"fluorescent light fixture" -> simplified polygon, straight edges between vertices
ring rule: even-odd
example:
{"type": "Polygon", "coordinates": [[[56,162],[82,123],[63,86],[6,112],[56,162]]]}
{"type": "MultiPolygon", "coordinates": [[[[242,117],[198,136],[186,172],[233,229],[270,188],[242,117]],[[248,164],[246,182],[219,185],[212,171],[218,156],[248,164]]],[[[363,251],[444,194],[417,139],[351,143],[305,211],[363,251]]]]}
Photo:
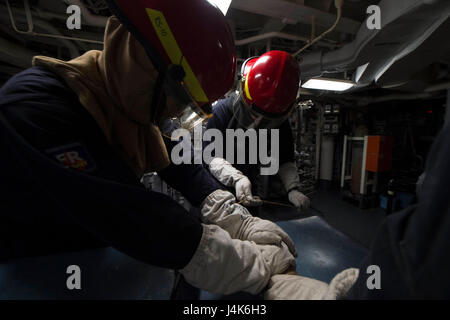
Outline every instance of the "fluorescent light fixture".
{"type": "Polygon", "coordinates": [[[324,90],[333,91],[345,91],[353,87],[355,84],[354,82],[346,80],[335,79],[325,78],[316,78],[308,80],[305,84],[302,85],[303,88],[310,89],[324,90]]]}
{"type": "Polygon", "coordinates": [[[206,0],[217,7],[222,11],[224,15],[226,15],[232,1],[233,0],[206,0]]]}

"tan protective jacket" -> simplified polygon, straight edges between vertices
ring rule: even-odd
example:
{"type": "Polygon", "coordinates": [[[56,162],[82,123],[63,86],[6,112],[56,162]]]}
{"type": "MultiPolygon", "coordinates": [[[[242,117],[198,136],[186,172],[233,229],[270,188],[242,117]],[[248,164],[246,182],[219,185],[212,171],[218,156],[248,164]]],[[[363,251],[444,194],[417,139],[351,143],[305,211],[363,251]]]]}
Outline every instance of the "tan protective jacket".
{"type": "Polygon", "coordinates": [[[33,60],[33,65],[46,67],[56,73],[64,79],[70,88],[76,92],[80,102],[97,122],[111,145],[125,160],[133,169],[139,177],[145,172],[161,170],[170,164],[168,154],[163,142],[160,130],[150,122],[150,107],[153,88],[158,74],[140,43],[123,27],[115,17],[111,17],[108,21],[105,32],[103,51],[93,50],[88,52],[77,58],[67,62],[45,56],[36,56],[33,60]]]}

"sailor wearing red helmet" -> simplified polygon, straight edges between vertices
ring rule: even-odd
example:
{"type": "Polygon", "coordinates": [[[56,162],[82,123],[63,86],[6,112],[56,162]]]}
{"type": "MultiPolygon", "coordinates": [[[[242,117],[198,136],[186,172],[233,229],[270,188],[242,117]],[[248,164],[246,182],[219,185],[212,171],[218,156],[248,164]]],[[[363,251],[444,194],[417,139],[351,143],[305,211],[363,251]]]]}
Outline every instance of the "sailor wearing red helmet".
{"type": "Polygon", "coordinates": [[[94,50],[68,62],[44,56],[35,57],[31,68],[11,78],[0,90],[0,145],[2,152],[0,171],[0,261],[96,246],[112,246],[132,257],[149,264],[178,270],[191,285],[216,293],[224,294],[243,291],[255,294],[263,290],[271,277],[295,266],[295,247],[289,236],[273,223],[251,216],[245,208],[236,203],[234,196],[220,187],[202,165],[173,165],[169,160],[171,142],[162,140],[167,120],[172,120],[187,129],[208,116],[208,105],[223,96],[230,88],[234,80],[235,66],[234,41],[226,20],[220,11],[205,0],[117,0],[108,2],[115,16],[109,19],[105,33],[103,51],[94,50]],[[194,205],[201,209],[202,221],[192,218],[184,208],[165,195],[146,191],[139,181],[142,173],[156,171],[169,185],[178,190],[194,205]]]}
{"type": "Polygon", "coordinates": [[[304,210],[309,207],[309,199],[299,191],[300,183],[294,159],[294,146],[291,128],[287,119],[295,106],[300,80],[300,72],[298,63],[289,53],[282,51],[270,51],[260,56],[248,59],[242,65],[238,92],[227,98],[219,101],[215,104],[213,117],[208,121],[207,129],[216,128],[224,133],[228,129],[279,129],[279,170],[277,176],[265,177],[260,175],[260,163],[254,164],[237,164],[236,160],[234,165],[222,158],[214,158],[209,165],[210,171],[219,181],[228,186],[235,188],[237,197],[245,206],[254,206],[262,204],[260,198],[279,197],[284,194],[295,207],[304,210]]]}

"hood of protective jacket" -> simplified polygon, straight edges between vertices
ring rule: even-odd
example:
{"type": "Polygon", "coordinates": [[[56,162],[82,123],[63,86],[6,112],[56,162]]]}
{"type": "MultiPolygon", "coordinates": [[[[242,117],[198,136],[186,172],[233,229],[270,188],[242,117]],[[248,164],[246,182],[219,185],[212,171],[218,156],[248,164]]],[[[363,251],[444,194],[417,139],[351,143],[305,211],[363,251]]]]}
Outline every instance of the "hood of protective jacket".
{"type": "Polygon", "coordinates": [[[88,52],[77,58],[67,62],[49,57],[37,56],[33,58],[33,65],[46,67],[61,76],[71,88],[77,93],[80,102],[94,118],[104,133],[109,142],[135,171],[138,176],[150,171],[158,171],[168,166],[170,162],[159,128],[150,121],[152,93],[158,73],[153,66],[144,49],[140,44],[115,17],[111,17],[108,21],[105,32],[103,51],[93,50],[88,52]]]}

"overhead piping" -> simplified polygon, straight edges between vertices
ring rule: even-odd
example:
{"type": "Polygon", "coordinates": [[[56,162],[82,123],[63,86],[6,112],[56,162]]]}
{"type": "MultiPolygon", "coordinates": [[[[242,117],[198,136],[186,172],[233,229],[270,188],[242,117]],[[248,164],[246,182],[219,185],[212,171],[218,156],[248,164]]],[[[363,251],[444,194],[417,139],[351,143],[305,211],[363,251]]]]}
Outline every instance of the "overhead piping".
{"type": "MultiPolygon", "coordinates": [[[[392,58],[420,39],[438,21],[443,23],[436,32],[444,32],[446,26],[443,21],[450,16],[450,0],[405,0],[399,1],[381,0],[378,5],[382,13],[381,29],[368,29],[365,21],[363,22],[354,40],[337,50],[327,52],[320,50],[302,53],[301,69],[302,73],[302,80],[320,76],[325,73],[340,72],[347,70],[353,70],[370,62],[365,71],[358,76],[358,89],[374,83],[376,75],[392,58]]],[[[405,82],[404,77],[392,74],[393,69],[378,80],[383,87],[391,82],[405,82]],[[389,83],[385,84],[388,80],[390,76],[389,83]]],[[[406,72],[411,76],[425,67],[425,61],[420,61],[411,65],[406,72]]],[[[434,45],[438,45],[438,40],[432,38],[433,34],[424,43],[416,50],[431,51],[423,46],[429,42],[434,45]]],[[[393,64],[393,68],[401,68],[401,60],[393,64]]],[[[402,59],[414,58],[414,52],[402,59]]],[[[438,52],[431,54],[437,57],[439,50],[433,50],[438,52]]]]}
{"type": "MultiPolygon", "coordinates": [[[[290,24],[295,25],[299,23],[304,24],[311,24],[311,19],[314,15],[316,25],[326,29],[334,23],[336,19],[336,15],[332,13],[313,8],[309,6],[305,5],[305,1],[301,0],[286,0],[282,1],[278,0],[233,0],[231,4],[232,8],[272,18],[286,24],[290,24]]],[[[360,27],[361,22],[350,18],[342,17],[339,24],[337,25],[336,30],[345,34],[355,35],[360,27]]],[[[318,0],[312,0],[308,2],[321,2],[318,0]]],[[[331,0],[320,0],[323,2],[331,0]]]]}
{"type": "Polygon", "coordinates": [[[444,82],[432,85],[428,87],[423,91],[427,92],[433,92],[437,91],[450,89],[450,82],[446,81],[448,82],[444,82]]]}
{"type": "Polygon", "coordinates": [[[266,33],[235,41],[235,46],[240,46],[255,42],[272,38],[281,38],[294,41],[308,41],[307,37],[303,37],[295,35],[288,34],[280,32],[268,32],[270,33],[266,33]]]}
{"type": "Polygon", "coordinates": [[[40,36],[53,38],[71,40],[76,41],[80,41],[99,44],[103,44],[103,42],[101,41],[94,40],[75,37],[71,37],[57,34],[46,34],[34,32],[34,24],[32,19],[30,6],[28,0],[24,0],[25,12],[27,22],[28,26],[28,31],[23,31],[18,29],[15,23],[14,17],[10,5],[9,0],[5,0],[7,7],[11,23],[13,28],[17,33],[29,35],[34,36],[40,36]]]}
{"type": "Polygon", "coordinates": [[[344,0],[335,0],[335,6],[337,10],[337,17],[335,23],[326,31],[311,41],[292,55],[295,57],[305,50],[311,46],[316,43],[330,33],[336,28],[342,17],[342,9],[344,2],[344,0]]]}
{"type": "MultiPolygon", "coordinates": [[[[274,38],[280,38],[288,40],[297,41],[301,41],[305,42],[311,40],[306,37],[279,32],[269,32],[267,33],[266,33],[235,41],[235,46],[240,46],[259,41],[274,38]]],[[[335,47],[332,45],[323,43],[324,46],[333,47],[335,47]]]]}
{"type": "MultiPolygon", "coordinates": [[[[35,19],[32,23],[32,29],[35,26],[39,27],[39,28],[47,31],[55,35],[61,35],[58,30],[54,26],[47,22],[39,19],[35,19]]],[[[77,46],[72,42],[67,39],[54,37],[52,38],[57,38],[58,41],[64,46],[68,48],[71,57],[73,58],[79,56],[79,50],[77,46]]],[[[5,7],[0,7],[0,16],[3,19],[8,19],[8,15],[7,10],[1,10],[1,9],[5,7]]],[[[21,17],[17,20],[23,21],[22,20],[26,21],[26,17],[21,17]]],[[[33,35],[29,33],[24,31],[26,35],[33,35]]],[[[16,30],[13,31],[17,32],[16,30]]]]}

